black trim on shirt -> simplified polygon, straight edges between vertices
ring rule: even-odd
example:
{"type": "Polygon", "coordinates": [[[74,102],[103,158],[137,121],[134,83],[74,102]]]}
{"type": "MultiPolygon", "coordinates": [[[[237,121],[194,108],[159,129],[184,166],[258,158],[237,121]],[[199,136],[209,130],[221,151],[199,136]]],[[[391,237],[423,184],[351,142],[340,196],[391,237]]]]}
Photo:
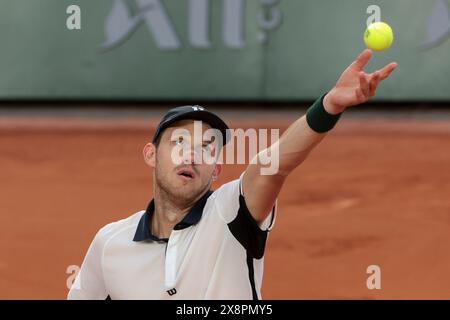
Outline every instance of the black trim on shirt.
{"type": "Polygon", "coordinates": [[[259,300],[257,293],[255,284],[254,267],[254,262],[252,257],[250,256],[248,250],[247,253],[247,263],[249,278],[250,283],[252,291],[252,299],[255,300],[259,300]]]}
{"type": "MultiPolygon", "coordinates": [[[[255,284],[254,265],[254,259],[261,259],[264,255],[265,248],[268,232],[268,230],[262,230],[251,214],[246,204],[244,196],[240,193],[239,198],[239,207],[237,215],[234,220],[228,223],[228,228],[232,234],[244,248],[246,251],[246,264],[247,262],[249,280],[251,288],[253,300],[259,300],[255,284]]],[[[271,215],[272,215],[270,225],[273,224],[275,213],[275,206],[272,210],[271,215]]]]}
{"type": "MultiPolygon", "coordinates": [[[[155,236],[151,233],[151,220],[155,210],[155,206],[154,199],[152,199],[143,215],[142,215],[137,227],[133,240],[133,241],[137,242],[141,241],[150,240],[157,242],[161,242],[165,243],[169,242],[167,238],[159,238],[155,236]]],[[[174,226],[174,230],[181,230],[186,228],[199,222],[202,216],[203,210],[208,198],[213,192],[212,190],[208,190],[193,206],[186,215],[181,222],[174,226]]]]}
{"type": "Polygon", "coordinates": [[[268,230],[262,230],[249,211],[243,196],[239,194],[239,207],[237,215],[234,220],[228,223],[228,227],[232,234],[247,251],[252,258],[261,259],[264,255],[265,248],[268,232],[268,230]]]}

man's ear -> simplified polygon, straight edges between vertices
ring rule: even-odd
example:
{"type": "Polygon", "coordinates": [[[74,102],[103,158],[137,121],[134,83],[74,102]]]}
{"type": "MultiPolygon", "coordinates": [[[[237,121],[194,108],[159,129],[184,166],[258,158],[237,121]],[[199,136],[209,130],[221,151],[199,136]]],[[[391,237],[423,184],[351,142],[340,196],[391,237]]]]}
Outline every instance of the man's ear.
{"type": "Polygon", "coordinates": [[[155,168],[156,163],[155,159],[156,157],[156,146],[152,143],[147,143],[144,147],[143,152],[144,160],[147,165],[153,168],[155,168]]]}
{"type": "Polygon", "coordinates": [[[213,181],[216,181],[218,178],[222,170],[222,164],[216,164],[212,174],[212,177],[213,181]]]}

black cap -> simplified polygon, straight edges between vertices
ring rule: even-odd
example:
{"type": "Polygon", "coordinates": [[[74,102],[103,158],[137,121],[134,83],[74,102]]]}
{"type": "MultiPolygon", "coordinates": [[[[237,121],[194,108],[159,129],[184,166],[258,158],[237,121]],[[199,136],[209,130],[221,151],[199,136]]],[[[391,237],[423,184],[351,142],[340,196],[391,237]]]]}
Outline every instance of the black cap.
{"type": "Polygon", "coordinates": [[[194,105],[192,106],[184,106],[176,107],[171,109],[164,115],[159,124],[156,130],[155,134],[153,138],[153,143],[155,143],[158,138],[166,128],[170,127],[172,123],[182,120],[200,120],[205,122],[211,126],[211,128],[219,130],[221,132],[223,139],[223,146],[228,142],[230,137],[229,128],[227,125],[220,117],[201,106],[194,105]]]}

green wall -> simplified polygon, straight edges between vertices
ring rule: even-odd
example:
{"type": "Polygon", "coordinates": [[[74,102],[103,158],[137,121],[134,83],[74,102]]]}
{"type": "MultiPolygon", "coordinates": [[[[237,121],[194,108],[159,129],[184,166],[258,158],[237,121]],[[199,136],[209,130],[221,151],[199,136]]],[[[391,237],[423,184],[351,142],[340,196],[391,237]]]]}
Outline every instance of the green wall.
{"type": "Polygon", "coordinates": [[[210,25],[202,30],[207,30],[209,45],[196,44],[189,32],[189,6],[194,5],[187,0],[160,0],[179,42],[177,50],[158,47],[148,21],[144,17],[119,45],[106,49],[100,47],[107,39],[105,28],[108,22],[116,27],[116,34],[125,29],[117,28],[118,21],[125,21],[131,25],[132,18],[138,11],[139,3],[149,3],[153,0],[1,0],[0,8],[0,99],[113,99],[178,100],[214,99],[225,100],[297,100],[312,99],[330,88],[343,70],[364,47],[362,39],[367,17],[366,8],[373,3],[381,7],[382,20],[388,22],[394,29],[396,39],[391,49],[375,55],[368,68],[372,70],[394,60],[400,64],[398,70],[379,90],[378,100],[426,100],[441,101],[450,99],[450,35],[445,36],[445,28],[450,29],[450,18],[446,26],[445,10],[448,0],[394,0],[377,1],[355,0],[281,0],[263,8],[261,0],[211,0],[208,20],[210,25]],[[232,28],[241,21],[243,26],[241,34],[244,42],[237,46],[224,40],[224,5],[226,1],[231,6],[243,3],[243,20],[232,14],[227,27],[232,28]],[[283,21],[268,33],[267,42],[259,42],[261,29],[257,19],[263,10],[268,18],[281,12],[283,21]],[[66,7],[76,3],[81,9],[81,30],[68,30],[66,26],[66,7]],[[427,33],[430,20],[439,21],[433,32],[444,34],[443,40],[430,49],[424,51],[418,47],[430,37],[427,33]],[[125,3],[127,10],[116,10],[116,16],[130,14],[130,19],[109,19],[114,7],[125,3]]]}

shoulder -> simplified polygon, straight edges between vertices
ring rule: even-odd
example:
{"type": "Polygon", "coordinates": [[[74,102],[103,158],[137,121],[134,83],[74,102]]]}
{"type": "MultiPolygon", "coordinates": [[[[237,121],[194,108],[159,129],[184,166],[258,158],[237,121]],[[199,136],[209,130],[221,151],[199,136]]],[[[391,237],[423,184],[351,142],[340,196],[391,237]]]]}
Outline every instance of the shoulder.
{"type": "Polygon", "coordinates": [[[238,211],[240,204],[239,205],[240,189],[240,178],[228,182],[222,185],[211,194],[211,199],[216,210],[219,214],[223,221],[227,223],[234,219],[238,211]]]}
{"type": "Polygon", "coordinates": [[[238,201],[239,196],[242,192],[241,191],[241,183],[244,173],[244,171],[238,178],[223,184],[217,189],[213,192],[212,196],[219,201],[227,202],[231,199],[237,199],[238,201]]]}
{"type": "Polygon", "coordinates": [[[242,194],[241,185],[243,174],[241,174],[240,178],[226,183],[215,191],[216,196],[214,201],[216,208],[222,219],[227,225],[229,230],[233,236],[252,257],[259,259],[263,257],[265,249],[266,240],[269,232],[272,228],[275,216],[275,205],[267,217],[262,223],[258,223],[253,217],[248,209],[244,195],[242,194]]]}
{"type": "Polygon", "coordinates": [[[110,240],[116,236],[128,231],[129,232],[134,234],[140,219],[145,212],[144,210],[135,213],[128,217],[108,224],[102,227],[97,233],[93,241],[103,246],[110,240]]]}
{"type": "Polygon", "coordinates": [[[222,201],[227,200],[231,197],[239,196],[239,191],[240,179],[237,179],[230,181],[222,185],[212,193],[211,197],[217,201],[222,201]]]}

